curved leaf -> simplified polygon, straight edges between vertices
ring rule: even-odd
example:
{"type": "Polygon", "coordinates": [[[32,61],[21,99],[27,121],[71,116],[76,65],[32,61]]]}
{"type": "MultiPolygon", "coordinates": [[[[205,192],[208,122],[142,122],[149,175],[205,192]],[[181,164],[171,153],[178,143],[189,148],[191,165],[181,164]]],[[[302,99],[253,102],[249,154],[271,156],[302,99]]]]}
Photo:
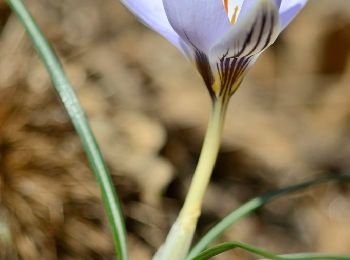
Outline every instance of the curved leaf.
{"type": "Polygon", "coordinates": [[[223,243],[206,250],[205,250],[198,255],[189,259],[194,260],[205,260],[230,250],[238,248],[248,252],[267,259],[276,260],[349,260],[350,256],[342,256],[327,254],[316,254],[310,253],[287,255],[277,255],[266,250],[241,242],[233,241],[231,242],[223,243]]]}
{"type": "Polygon", "coordinates": [[[191,258],[189,259],[194,260],[204,260],[209,259],[209,258],[220,254],[233,249],[239,248],[259,256],[274,260],[278,260],[283,259],[278,256],[274,255],[274,254],[259,248],[241,242],[237,242],[236,241],[232,242],[229,242],[220,244],[209,249],[207,249],[202,252],[198,255],[191,258]]]}
{"type": "Polygon", "coordinates": [[[212,242],[216,239],[227,229],[242,218],[246,216],[269,202],[282,196],[294,192],[299,191],[312,186],[332,181],[350,181],[350,175],[331,175],[318,178],[298,184],[290,186],[270,192],[264,194],[249,201],[240,207],[229,214],[206,233],[194,247],[193,247],[188,256],[189,259],[194,256],[198,254],[202,251],[212,242]]]}

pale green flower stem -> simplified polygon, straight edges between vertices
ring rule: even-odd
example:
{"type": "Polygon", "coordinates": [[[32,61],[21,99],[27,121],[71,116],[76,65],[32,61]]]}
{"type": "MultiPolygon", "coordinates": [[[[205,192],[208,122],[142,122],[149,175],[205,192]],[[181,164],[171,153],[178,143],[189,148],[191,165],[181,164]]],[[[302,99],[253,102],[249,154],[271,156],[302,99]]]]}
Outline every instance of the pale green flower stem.
{"type": "Polygon", "coordinates": [[[153,258],[157,260],[184,260],[189,250],[199,217],[201,213],[201,208],[206,189],[207,189],[216,160],[220,146],[222,131],[227,107],[227,103],[220,99],[213,102],[212,109],[210,116],[207,130],[200,156],[184,205],[176,221],[172,227],[164,244],[153,258]]]}

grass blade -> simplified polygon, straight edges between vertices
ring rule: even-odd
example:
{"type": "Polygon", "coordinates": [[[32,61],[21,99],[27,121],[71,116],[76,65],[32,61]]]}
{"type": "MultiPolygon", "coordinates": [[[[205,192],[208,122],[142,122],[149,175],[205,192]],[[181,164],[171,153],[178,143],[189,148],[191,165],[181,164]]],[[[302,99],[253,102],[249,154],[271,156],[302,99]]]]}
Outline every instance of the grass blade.
{"type": "Polygon", "coordinates": [[[349,260],[350,256],[342,256],[327,254],[316,254],[310,253],[287,255],[277,255],[266,250],[241,242],[233,241],[231,242],[223,243],[213,247],[204,251],[198,255],[189,259],[194,260],[205,260],[217,255],[221,254],[227,251],[239,248],[240,249],[267,259],[276,260],[349,260]]]}
{"type": "Polygon", "coordinates": [[[249,201],[228,215],[206,233],[200,240],[193,248],[189,253],[188,258],[190,259],[204,250],[207,246],[221,235],[227,229],[232,225],[255,210],[261,207],[267,203],[284,195],[294,192],[302,190],[309,187],[331,181],[350,181],[350,175],[336,175],[332,176],[328,176],[322,177],[312,180],[298,184],[294,185],[264,194],[249,201]]]}
{"type": "Polygon", "coordinates": [[[229,242],[220,244],[209,249],[207,249],[200,253],[199,255],[191,257],[188,259],[195,260],[205,260],[217,255],[218,255],[230,250],[239,248],[259,256],[274,260],[280,260],[283,258],[280,258],[274,254],[259,248],[240,242],[232,241],[234,242],[229,242]]]}
{"type": "Polygon", "coordinates": [[[127,249],[125,225],[119,202],[110,176],[102,155],[86,118],[72,87],[67,78],[60,63],[53,50],[26,7],[21,0],[7,0],[7,2],[20,21],[30,37],[38,53],[45,65],[51,77],[54,86],[70,117],[83,145],[84,149],[101,191],[103,199],[112,230],[117,257],[122,260],[127,259],[127,249]]]}

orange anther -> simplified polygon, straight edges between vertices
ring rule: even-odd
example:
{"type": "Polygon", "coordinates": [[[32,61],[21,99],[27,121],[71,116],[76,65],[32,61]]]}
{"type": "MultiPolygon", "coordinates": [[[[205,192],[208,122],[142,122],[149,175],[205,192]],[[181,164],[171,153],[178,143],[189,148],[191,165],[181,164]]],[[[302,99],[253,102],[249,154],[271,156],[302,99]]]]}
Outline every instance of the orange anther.
{"type": "Polygon", "coordinates": [[[227,13],[228,13],[229,8],[228,3],[229,0],[224,0],[224,6],[227,13]]]}

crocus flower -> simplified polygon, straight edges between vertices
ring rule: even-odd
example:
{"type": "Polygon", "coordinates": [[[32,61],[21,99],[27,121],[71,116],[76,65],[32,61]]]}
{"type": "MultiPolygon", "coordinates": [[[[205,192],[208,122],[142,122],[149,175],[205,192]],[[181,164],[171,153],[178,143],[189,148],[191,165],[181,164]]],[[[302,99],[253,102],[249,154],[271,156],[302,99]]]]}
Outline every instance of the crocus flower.
{"type": "Polygon", "coordinates": [[[181,211],[170,231],[165,242],[153,258],[157,260],[184,260],[191,243],[201,209],[203,198],[213,170],[220,145],[220,139],[226,111],[229,99],[241,83],[249,67],[256,61],[260,54],[270,46],[281,32],[293,19],[306,3],[308,0],[121,0],[125,5],[145,24],[159,33],[173,44],[190,60],[196,65],[198,71],[202,77],[212,99],[213,104],[201,153],[191,184],[181,211]]]}
{"type": "Polygon", "coordinates": [[[273,43],[281,32],[293,19],[306,3],[308,0],[121,0],[145,25],[159,33],[173,44],[196,65],[213,100],[219,99],[228,100],[240,84],[247,70],[256,60],[261,53],[273,43]]]}

